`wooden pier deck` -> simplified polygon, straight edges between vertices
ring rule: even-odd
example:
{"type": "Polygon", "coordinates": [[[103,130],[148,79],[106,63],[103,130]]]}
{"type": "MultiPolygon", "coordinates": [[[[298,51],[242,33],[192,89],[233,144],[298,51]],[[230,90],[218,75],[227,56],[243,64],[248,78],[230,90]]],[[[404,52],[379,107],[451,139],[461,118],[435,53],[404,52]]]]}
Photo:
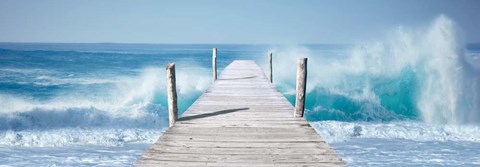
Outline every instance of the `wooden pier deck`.
{"type": "Polygon", "coordinates": [[[230,64],[213,84],[178,120],[175,125],[169,128],[150,149],[145,152],[134,166],[246,166],[250,167],[263,166],[344,166],[343,162],[328,145],[303,118],[293,118],[294,107],[286,99],[267,79],[261,69],[254,61],[244,60],[237,60],[230,64]]]}

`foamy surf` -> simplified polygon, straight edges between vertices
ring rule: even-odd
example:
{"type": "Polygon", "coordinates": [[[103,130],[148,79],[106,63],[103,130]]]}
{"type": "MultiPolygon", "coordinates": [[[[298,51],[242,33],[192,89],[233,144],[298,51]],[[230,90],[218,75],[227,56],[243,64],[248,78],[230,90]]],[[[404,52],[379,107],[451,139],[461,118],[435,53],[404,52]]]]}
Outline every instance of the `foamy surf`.
{"type": "Polygon", "coordinates": [[[480,157],[477,156],[480,148],[480,127],[475,125],[443,125],[439,124],[435,125],[416,121],[403,121],[386,123],[374,122],[350,122],[328,121],[309,122],[315,129],[327,142],[331,144],[337,153],[347,162],[348,166],[384,166],[387,164],[390,166],[476,166],[480,165],[480,157]]]}
{"type": "Polygon", "coordinates": [[[78,44],[44,44],[0,44],[4,49],[0,49],[0,136],[0,164],[19,166],[39,165],[44,166],[87,166],[102,165],[129,166],[160,135],[168,123],[165,105],[164,65],[174,61],[177,65],[177,86],[179,93],[179,108],[182,113],[211,83],[211,47],[218,47],[218,64],[220,70],[234,59],[256,59],[258,64],[266,64],[266,55],[269,49],[274,52],[274,83],[287,98],[293,102],[295,82],[295,57],[309,57],[308,91],[306,106],[306,117],[321,136],[325,138],[350,166],[387,166],[455,165],[474,166],[480,164],[477,154],[479,149],[478,108],[478,94],[480,82],[478,76],[480,47],[468,48],[458,38],[454,22],[447,17],[441,16],[426,27],[417,28],[401,27],[396,29],[383,40],[356,45],[320,45],[288,48],[280,47],[233,45],[180,45],[78,44]]]}
{"type": "Polygon", "coordinates": [[[289,96],[291,101],[294,90],[295,68],[290,62],[295,62],[296,57],[309,57],[309,70],[314,72],[309,73],[307,88],[307,106],[309,110],[306,114],[307,120],[372,121],[386,121],[412,119],[420,119],[429,123],[452,124],[477,124],[480,119],[479,107],[480,81],[478,77],[478,62],[474,53],[467,53],[465,45],[459,37],[457,28],[454,21],[442,15],[432,21],[428,27],[412,28],[401,26],[387,35],[385,39],[356,45],[352,47],[346,47],[338,53],[334,52],[315,52],[306,47],[299,47],[274,49],[277,58],[273,60],[277,70],[274,73],[278,87],[289,96]]]}
{"type": "Polygon", "coordinates": [[[24,130],[20,131],[8,130],[0,132],[0,146],[7,147],[13,146],[18,147],[61,147],[80,146],[82,145],[86,147],[97,146],[116,146],[120,147],[129,144],[142,144],[155,142],[160,135],[164,132],[165,127],[161,128],[106,128],[92,127],[88,128],[82,127],[73,127],[71,128],[65,128],[41,130],[24,130]]]}
{"type": "Polygon", "coordinates": [[[398,121],[386,123],[366,122],[351,122],[329,121],[315,121],[317,122],[309,122],[321,136],[329,143],[339,143],[357,139],[367,139],[369,138],[382,139],[422,141],[443,142],[451,141],[452,142],[469,142],[480,143],[480,127],[475,125],[445,125],[441,124],[433,125],[416,121],[398,121]]]}

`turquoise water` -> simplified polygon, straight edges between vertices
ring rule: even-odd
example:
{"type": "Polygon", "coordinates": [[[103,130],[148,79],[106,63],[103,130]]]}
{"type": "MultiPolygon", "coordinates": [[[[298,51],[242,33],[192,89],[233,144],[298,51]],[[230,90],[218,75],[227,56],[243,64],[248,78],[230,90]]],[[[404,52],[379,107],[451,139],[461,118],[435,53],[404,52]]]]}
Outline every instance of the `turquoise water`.
{"type": "Polygon", "coordinates": [[[480,131],[478,124],[480,117],[479,97],[480,87],[480,48],[478,44],[464,45],[456,39],[450,20],[440,17],[420,37],[400,30],[389,41],[354,45],[304,45],[292,46],[270,45],[190,45],[118,44],[55,44],[33,43],[0,43],[0,149],[2,153],[0,164],[15,166],[84,166],[103,165],[130,166],[144,150],[160,136],[168,125],[166,106],[165,81],[165,66],[172,62],[176,63],[179,104],[181,114],[212,84],[211,61],[213,47],[218,48],[217,62],[220,71],[235,59],[253,59],[261,66],[266,67],[268,50],[274,53],[274,84],[294,104],[296,63],[297,58],[308,57],[308,78],[307,85],[306,118],[323,138],[332,145],[339,155],[351,166],[449,166],[459,164],[470,166],[479,165],[480,131]],[[466,157],[468,162],[462,161],[466,157]]]}
{"type": "MultiPolygon", "coordinates": [[[[103,44],[10,44],[0,44],[0,95],[2,108],[0,126],[4,130],[45,129],[71,127],[105,127],[114,126],[137,127],[163,127],[167,115],[164,109],[165,104],[164,83],[164,67],[171,62],[176,63],[180,79],[185,79],[179,83],[180,95],[179,108],[182,113],[211,83],[210,75],[211,57],[212,46],[206,45],[143,45],[103,44]],[[135,113],[137,117],[130,117],[135,113]]],[[[254,58],[245,55],[261,55],[257,46],[242,46],[220,45],[218,65],[221,70],[234,59],[243,58],[254,58]]]]}

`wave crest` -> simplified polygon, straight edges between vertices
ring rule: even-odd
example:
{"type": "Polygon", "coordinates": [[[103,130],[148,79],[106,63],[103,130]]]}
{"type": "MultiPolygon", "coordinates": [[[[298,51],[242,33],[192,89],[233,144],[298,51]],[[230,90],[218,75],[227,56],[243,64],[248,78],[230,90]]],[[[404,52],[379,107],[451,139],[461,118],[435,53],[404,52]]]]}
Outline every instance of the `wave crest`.
{"type": "Polygon", "coordinates": [[[308,110],[306,116],[308,120],[379,121],[385,121],[409,119],[421,119],[429,123],[463,124],[476,123],[480,120],[480,107],[479,103],[480,81],[477,70],[480,65],[471,54],[465,54],[464,45],[458,35],[454,21],[445,16],[440,15],[426,28],[413,29],[404,27],[399,27],[384,40],[355,46],[346,52],[342,52],[345,48],[339,49],[338,53],[321,50],[317,53],[303,47],[283,50],[274,50],[277,57],[274,62],[279,70],[273,72],[279,89],[291,96],[290,92],[294,92],[294,84],[295,68],[291,62],[295,62],[295,57],[309,57],[309,72],[307,88],[308,94],[306,104],[308,110]]]}

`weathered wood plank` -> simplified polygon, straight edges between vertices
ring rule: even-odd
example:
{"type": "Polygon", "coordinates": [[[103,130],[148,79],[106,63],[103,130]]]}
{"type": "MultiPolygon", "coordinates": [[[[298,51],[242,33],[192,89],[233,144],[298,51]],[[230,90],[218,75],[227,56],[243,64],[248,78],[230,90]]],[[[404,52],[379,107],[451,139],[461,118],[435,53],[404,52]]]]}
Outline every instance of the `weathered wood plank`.
{"type": "Polygon", "coordinates": [[[343,166],[344,164],[331,148],[303,118],[295,118],[292,113],[295,109],[268,79],[258,65],[251,61],[234,61],[224,70],[213,84],[177,121],[174,126],[169,128],[158,140],[137,162],[135,166],[260,166],[343,166]]]}

